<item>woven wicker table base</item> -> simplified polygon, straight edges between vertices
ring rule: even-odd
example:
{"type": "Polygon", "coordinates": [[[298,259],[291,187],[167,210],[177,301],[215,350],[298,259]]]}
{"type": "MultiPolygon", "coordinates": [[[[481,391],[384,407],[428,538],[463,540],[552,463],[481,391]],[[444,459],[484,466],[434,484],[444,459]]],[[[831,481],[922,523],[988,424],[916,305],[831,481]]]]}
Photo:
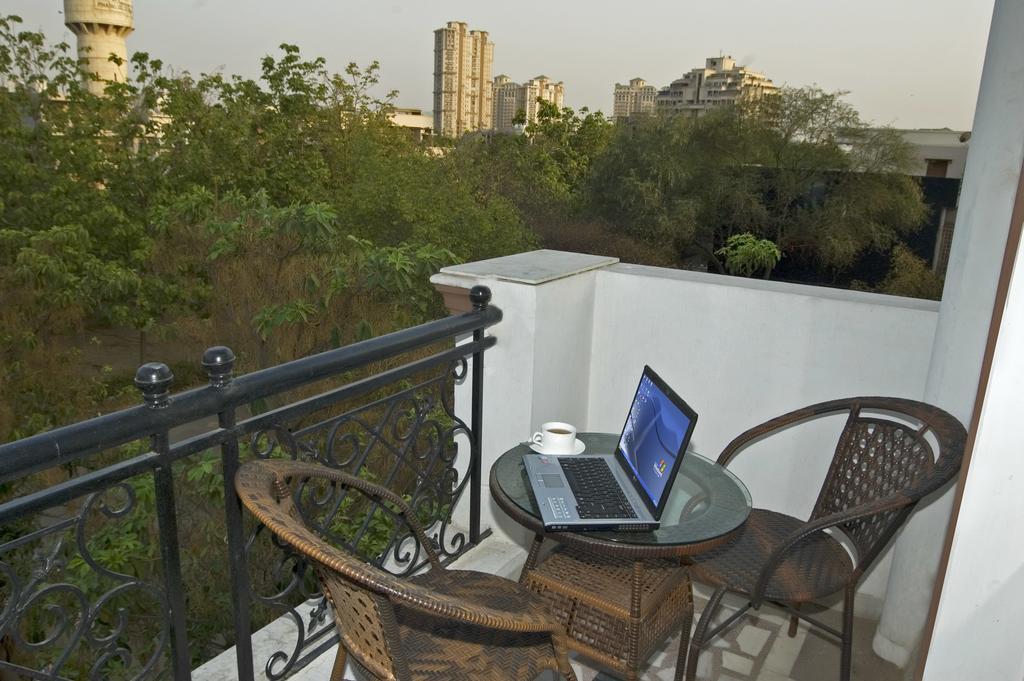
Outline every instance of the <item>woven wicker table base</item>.
{"type": "Polygon", "coordinates": [[[688,631],[693,612],[692,591],[686,568],[669,559],[651,559],[640,561],[598,554],[567,546],[560,546],[539,566],[525,569],[520,581],[548,603],[556,618],[567,627],[570,650],[600,663],[630,679],[635,679],[642,664],[666,638],[684,628],[688,631]]]}

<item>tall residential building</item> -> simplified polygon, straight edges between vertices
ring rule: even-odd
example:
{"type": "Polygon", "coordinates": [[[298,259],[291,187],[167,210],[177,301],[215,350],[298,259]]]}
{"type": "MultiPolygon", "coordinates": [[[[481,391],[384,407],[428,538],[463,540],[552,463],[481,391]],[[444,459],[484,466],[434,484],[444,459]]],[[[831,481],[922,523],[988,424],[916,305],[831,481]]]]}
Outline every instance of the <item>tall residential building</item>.
{"type": "Polygon", "coordinates": [[[650,114],[654,114],[657,89],[653,86],[647,84],[645,80],[638,77],[630,80],[628,85],[615,84],[614,93],[613,116],[616,121],[625,120],[632,116],[650,114]]]}
{"type": "Polygon", "coordinates": [[[540,106],[538,100],[550,102],[560,109],[564,106],[564,82],[552,82],[547,76],[540,75],[522,84],[514,83],[507,75],[499,75],[493,81],[493,126],[495,130],[508,132],[514,130],[513,122],[521,111],[526,124],[536,121],[540,106]]]}
{"type": "Polygon", "coordinates": [[[521,94],[521,86],[517,83],[513,82],[509,76],[502,74],[494,78],[492,89],[492,122],[494,129],[502,131],[511,131],[513,127],[513,122],[518,111],[525,110],[521,94]]]}
{"type": "Polygon", "coordinates": [[[125,81],[127,77],[127,66],[128,60],[126,38],[133,30],[133,0],[64,0],[64,17],[67,28],[76,36],[78,57],[85,60],[85,70],[99,76],[100,81],[91,80],[87,83],[89,90],[102,95],[106,86],[105,81],[125,81]],[[111,54],[119,58],[120,64],[110,60],[111,54]]]}
{"type": "Polygon", "coordinates": [[[745,99],[752,99],[775,93],[779,90],[766,75],[749,70],[746,66],[738,66],[730,56],[707,58],[705,68],[694,69],[658,92],[656,99],[656,112],[669,114],[684,113],[699,115],[715,107],[745,99]]]}
{"type": "Polygon", "coordinates": [[[448,137],[457,137],[467,132],[491,128],[492,104],[491,70],[493,59],[493,46],[486,31],[470,31],[465,22],[448,22],[446,26],[435,31],[434,104],[433,110],[435,134],[448,137]]]}

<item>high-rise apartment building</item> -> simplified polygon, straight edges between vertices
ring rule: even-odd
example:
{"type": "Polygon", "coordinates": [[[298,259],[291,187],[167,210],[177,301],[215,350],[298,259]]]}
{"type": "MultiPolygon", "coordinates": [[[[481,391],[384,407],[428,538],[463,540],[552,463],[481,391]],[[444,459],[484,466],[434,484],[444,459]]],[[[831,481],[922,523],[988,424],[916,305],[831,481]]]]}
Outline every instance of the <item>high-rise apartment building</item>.
{"type": "Polygon", "coordinates": [[[492,90],[492,122],[494,129],[502,131],[509,131],[513,129],[513,125],[517,112],[524,109],[520,84],[513,82],[509,76],[502,74],[494,78],[492,90]]]}
{"type": "Polygon", "coordinates": [[[613,116],[616,121],[627,120],[630,116],[651,114],[655,113],[655,102],[658,90],[652,85],[648,85],[642,78],[634,78],[629,81],[628,85],[615,84],[613,106],[613,116]]]}
{"type": "Polygon", "coordinates": [[[538,100],[550,102],[560,109],[564,106],[564,83],[551,81],[547,76],[540,75],[522,84],[514,83],[507,75],[499,75],[493,81],[493,126],[495,130],[508,132],[514,129],[513,122],[521,111],[525,124],[536,121],[540,106],[538,100]]]}
{"type": "Polygon", "coordinates": [[[492,104],[491,70],[493,59],[493,46],[486,31],[470,31],[465,22],[448,22],[446,26],[435,31],[434,104],[433,109],[435,134],[448,137],[458,137],[467,132],[491,128],[492,104]]]}
{"type": "Polygon", "coordinates": [[[540,106],[539,101],[549,102],[559,109],[564,107],[564,83],[552,81],[544,75],[540,75],[523,84],[524,109],[527,123],[536,121],[540,106]]]}
{"type": "Polygon", "coordinates": [[[766,75],[750,70],[744,66],[737,66],[734,60],[728,56],[707,58],[705,68],[694,69],[658,92],[656,99],[656,109],[658,113],[699,115],[713,108],[743,99],[752,99],[775,93],[779,90],[766,75]]]}

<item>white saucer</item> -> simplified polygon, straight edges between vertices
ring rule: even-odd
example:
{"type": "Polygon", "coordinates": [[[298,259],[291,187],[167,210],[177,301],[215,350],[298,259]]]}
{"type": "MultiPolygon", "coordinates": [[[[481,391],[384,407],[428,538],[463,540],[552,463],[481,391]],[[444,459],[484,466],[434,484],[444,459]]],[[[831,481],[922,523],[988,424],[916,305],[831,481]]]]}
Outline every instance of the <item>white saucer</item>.
{"type": "Polygon", "coordinates": [[[530,449],[537,453],[552,456],[574,455],[582,453],[585,449],[585,445],[583,441],[576,439],[573,452],[561,452],[557,453],[546,451],[540,444],[532,443],[529,445],[530,449]]]}

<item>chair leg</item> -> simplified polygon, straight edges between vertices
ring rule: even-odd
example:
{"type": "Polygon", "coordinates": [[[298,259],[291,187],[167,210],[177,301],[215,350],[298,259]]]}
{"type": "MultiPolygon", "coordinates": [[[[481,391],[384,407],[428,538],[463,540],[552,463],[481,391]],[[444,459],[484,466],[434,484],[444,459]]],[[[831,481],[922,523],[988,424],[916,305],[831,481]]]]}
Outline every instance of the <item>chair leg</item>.
{"type": "Polygon", "coordinates": [[[690,600],[688,609],[681,624],[681,630],[679,646],[679,652],[677,657],[676,674],[676,678],[679,678],[679,670],[685,669],[685,665],[690,644],[694,612],[692,589],[692,583],[691,581],[689,600],[690,600]]]}
{"type": "Polygon", "coordinates": [[[330,679],[330,681],[343,681],[347,658],[347,651],[342,643],[339,642],[338,646],[338,650],[333,667],[330,679]]]}
{"type": "Polygon", "coordinates": [[[702,612],[696,629],[691,639],[685,655],[681,646],[675,673],[675,681],[681,681],[683,678],[684,664],[686,681],[694,681],[696,674],[698,658],[701,649],[706,643],[705,639],[709,627],[718,609],[725,592],[725,587],[719,587],[713,594],[702,612]]]}
{"type": "MultiPolygon", "coordinates": [[[[788,629],[788,636],[791,638],[795,637],[798,629],[799,619],[797,615],[794,614],[790,616],[790,621],[788,629]]],[[[802,604],[800,603],[793,603],[794,609],[799,610],[802,604]]]]}
{"type": "Polygon", "coordinates": [[[566,670],[561,670],[556,668],[558,675],[562,677],[565,681],[577,681],[577,677],[573,668],[572,668],[570,664],[566,670]]]}
{"type": "Polygon", "coordinates": [[[841,681],[850,681],[851,677],[852,655],[852,640],[854,620],[854,602],[856,591],[856,586],[852,584],[846,587],[844,600],[843,621],[841,650],[840,677],[841,681]]]}
{"type": "Polygon", "coordinates": [[[552,646],[556,672],[566,681],[578,681],[568,656],[567,651],[568,647],[567,634],[564,631],[552,633],[552,646]]]}
{"type": "Polygon", "coordinates": [[[638,671],[641,661],[639,657],[639,639],[641,626],[642,600],[642,588],[644,569],[643,561],[638,560],[633,563],[631,586],[630,620],[627,626],[626,663],[627,670],[626,681],[638,681],[639,677],[638,671]]]}
{"type": "Polygon", "coordinates": [[[525,562],[521,571],[519,579],[519,584],[523,584],[529,572],[533,570],[536,566],[538,555],[545,537],[541,534],[535,534],[525,562]]]}

